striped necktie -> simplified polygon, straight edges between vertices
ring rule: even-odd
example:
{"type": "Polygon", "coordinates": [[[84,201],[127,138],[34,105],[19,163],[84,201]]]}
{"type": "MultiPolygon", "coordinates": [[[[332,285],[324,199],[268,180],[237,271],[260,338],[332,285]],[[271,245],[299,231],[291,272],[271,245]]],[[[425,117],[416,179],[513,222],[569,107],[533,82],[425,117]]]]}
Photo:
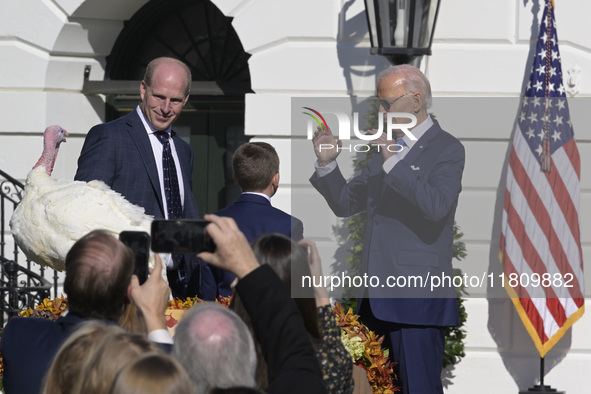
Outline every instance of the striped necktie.
{"type": "Polygon", "coordinates": [[[163,181],[165,196],[167,207],[168,219],[176,219],[184,217],[180,194],[177,172],[171,150],[169,138],[170,137],[168,133],[164,131],[157,131],[155,134],[158,139],[163,145],[162,166],[163,166],[163,181]]]}

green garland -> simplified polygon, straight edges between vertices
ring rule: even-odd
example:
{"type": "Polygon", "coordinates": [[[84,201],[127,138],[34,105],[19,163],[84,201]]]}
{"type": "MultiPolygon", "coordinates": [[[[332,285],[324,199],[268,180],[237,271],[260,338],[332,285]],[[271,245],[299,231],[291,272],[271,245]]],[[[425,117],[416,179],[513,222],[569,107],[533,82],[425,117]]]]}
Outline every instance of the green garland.
{"type": "MultiPolygon", "coordinates": [[[[443,368],[454,365],[460,362],[465,355],[463,341],[466,336],[464,327],[467,319],[467,314],[463,304],[464,300],[461,296],[466,293],[462,287],[457,289],[458,296],[457,300],[458,306],[460,325],[457,327],[446,327],[446,339],[443,360],[443,368]]],[[[363,237],[365,230],[366,218],[365,211],[352,216],[344,223],[344,227],[348,229],[348,239],[351,243],[347,262],[350,266],[351,270],[351,274],[359,274],[361,267],[361,258],[363,247],[363,237]]],[[[460,260],[466,257],[466,249],[465,244],[461,239],[463,235],[460,231],[458,225],[454,222],[454,242],[452,248],[452,254],[453,258],[460,260]]],[[[375,151],[373,148],[366,154],[360,154],[354,161],[354,169],[357,174],[365,168],[375,151]]],[[[356,301],[355,289],[351,288],[345,291],[341,303],[345,310],[351,306],[355,311],[356,301]]],[[[365,117],[367,121],[366,128],[371,129],[377,127],[377,104],[373,102],[374,110],[369,112],[365,117]]],[[[454,269],[454,276],[462,276],[462,271],[459,269],[454,269]]]]}
{"type": "MultiPolygon", "coordinates": [[[[457,294],[457,299],[460,324],[458,327],[446,327],[446,339],[443,360],[443,368],[457,364],[465,356],[463,340],[466,336],[464,328],[467,318],[467,313],[463,304],[464,300],[461,296],[465,294],[464,287],[456,288],[457,294]]],[[[460,231],[458,226],[454,221],[454,242],[452,246],[452,257],[456,259],[461,260],[466,257],[466,250],[465,243],[460,239],[464,236],[460,231]]],[[[462,277],[462,271],[458,268],[453,268],[454,276],[462,277]]]]}

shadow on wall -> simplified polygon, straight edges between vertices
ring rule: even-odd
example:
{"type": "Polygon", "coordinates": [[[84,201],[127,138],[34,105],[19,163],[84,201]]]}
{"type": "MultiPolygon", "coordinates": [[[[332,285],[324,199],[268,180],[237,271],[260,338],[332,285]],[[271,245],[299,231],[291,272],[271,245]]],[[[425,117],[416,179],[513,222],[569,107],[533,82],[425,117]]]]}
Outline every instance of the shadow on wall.
{"type": "MultiPolygon", "coordinates": [[[[524,390],[539,383],[540,373],[540,356],[530,336],[517,313],[512,301],[507,295],[505,289],[488,287],[487,292],[489,311],[488,330],[498,346],[498,351],[507,370],[520,390],[524,390]]],[[[504,203],[508,159],[512,145],[510,144],[503,163],[502,175],[498,185],[491,238],[491,245],[488,272],[498,277],[503,271],[499,258],[501,225],[504,203]]],[[[571,346],[572,338],[572,333],[570,329],[562,338],[545,356],[545,375],[565,358],[571,346]]],[[[523,71],[524,79],[522,86],[522,92],[529,79],[529,71],[532,66],[539,26],[538,14],[540,10],[540,0],[532,0],[532,10],[531,45],[526,64],[523,71]]],[[[511,140],[513,141],[517,120],[515,119],[511,140]]],[[[524,6],[531,0],[523,0],[524,6]]],[[[552,381],[544,383],[552,385],[552,381]]],[[[518,108],[515,109],[517,115],[518,108]]]]}
{"type": "MultiPolygon", "coordinates": [[[[339,63],[342,68],[347,90],[346,94],[351,95],[351,112],[358,111],[360,107],[360,100],[353,96],[355,90],[359,90],[359,86],[353,87],[353,78],[372,80],[368,84],[368,88],[362,90],[369,90],[371,95],[375,94],[378,74],[389,66],[389,62],[383,57],[370,54],[370,48],[361,42],[368,36],[368,29],[365,9],[355,15],[347,17],[347,12],[354,3],[361,0],[347,0],[338,16],[338,25],[337,48],[339,63]]],[[[331,266],[331,274],[345,273],[354,275],[347,260],[350,255],[352,244],[349,240],[349,230],[343,225],[349,220],[346,218],[341,220],[339,226],[333,226],[333,233],[339,241],[337,249],[334,254],[331,266]]],[[[367,153],[357,153],[357,159],[362,159],[367,153]]],[[[344,291],[340,294],[330,294],[338,298],[345,296],[344,291]]],[[[360,121],[360,128],[366,127],[360,121]]],[[[347,294],[353,296],[356,292],[347,294]]]]}
{"type": "Polygon", "coordinates": [[[377,75],[383,70],[389,67],[389,63],[384,57],[377,55],[371,55],[369,46],[362,44],[365,37],[369,37],[366,14],[364,10],[353,16],[351,16],[347,19],[347,12],[352,5],[356,2],[363,2],[360,0],[349,0],[344,4],[342,9],[338,16],[339,20],[338,26],[337,49],[339,63],[343,70],[343,74],[345,78],[348,94],[354,94],[353,79],[355,77],[365,78],[373,76],[373,86],[368,86],[368,89],[374,94],[377,83],[377,75]]]}
{"type": "MultiPolygon", "coordinates": [[[[381,56],[370,54],[370,48],[362,41],[369,36],[366,14],[364,8],[358,14],[347,17],[347,12],[355,2],[361,2],[361,0],[347,0],[338,16],[339,20],[338,26],[337,47],[338,58],[346,82],[347,92],[351,97],[351,111],[359,111],[365,105],[364,101],[352,96],[361,89],[366,95],[374,96],[377,85],[377,78],[380,72],[388,68],[390,64],[387,59],[381,56]],[[365,79],[368,85],[362,87],[353,85],[354,78],[365,79]]],[[[331,266],[332,273],[351,273],[349,264],[346,260],[350,255],[352,243],[348,241],[349,231],[344,225],[349,219],[342,219],[339,226],[333,226],[333,233],[339,241],[339,245],[334,255],[334,260],[331,266]]],[[[365,157],[366,153],[359,152],[356,159],[360,160],[365,157]]],[[[360,128],[366,127],[360,121],[360,128]]],[[[349,294],[354,296],[355,292],[349,294]]]]}

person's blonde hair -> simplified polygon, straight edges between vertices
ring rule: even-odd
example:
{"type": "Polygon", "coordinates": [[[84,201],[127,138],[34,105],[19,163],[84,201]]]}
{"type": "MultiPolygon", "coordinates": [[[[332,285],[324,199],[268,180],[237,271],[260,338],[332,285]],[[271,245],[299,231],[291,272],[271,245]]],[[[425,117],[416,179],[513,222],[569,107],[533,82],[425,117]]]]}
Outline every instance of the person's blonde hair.
{"type": "Polygon", "coordinates": [[[162,351],[154,343],[150,342],[142,335],[126,332],[122,328],[118,333],[102,337],[100,340],[96,341],[89,351],[87,362],[83,367],[81,371],[81,377],[77,382],[77,386],[73,388],[72,392],[76,393],[95,394],[101,394],[109,392],[117,375],[126,365],[145,353],[162,351]]]}
{"type": "Polygon", "coordinates": [[[145,318],[142,312],[131,299],[130,302],[126,305],[122,314],[118,321],[119,326],[123,328],[126,331],[139,334],[146,335],[148,334],[148,331],[146,323],[145,318]]]}
{"type": "Polygon", "coordinates": [[[81,324],[65,341],[61,346],[55,356],[44,378],[42,393],[47,394],[63,394],[74,393],[73,388],[78,385],[78,381],[82,375],[81,371],[83,367],[87,362],[90,355],[90,349],[94,347],[96,342],[105,337],[121,332],[121,328],[115,325],[106,323],[98,320],[91,320],[81,324]]]}
{"type": "Polygon", "coordinates": [[[117,376],[110,392],[112,394],[189,394],[193,393],[193,389],[191,381],[187,373],[181,364],[171,356],[167,354],[150,352],[143,355],[125,367],[117,376]]]}

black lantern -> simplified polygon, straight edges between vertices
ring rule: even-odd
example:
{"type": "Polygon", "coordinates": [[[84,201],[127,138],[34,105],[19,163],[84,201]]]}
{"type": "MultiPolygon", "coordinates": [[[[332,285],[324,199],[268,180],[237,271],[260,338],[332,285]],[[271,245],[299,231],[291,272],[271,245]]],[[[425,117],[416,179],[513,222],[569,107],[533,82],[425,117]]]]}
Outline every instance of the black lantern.
{"type": "Polygon", "coordinates": [[[366,10],[371,43],[371,53],[383,55],[389,59],[392,64],[401,64],[410,62],[420,55],[431,55],[431,47],[439,6],[441,0],[365,0],[366,10]]]}

